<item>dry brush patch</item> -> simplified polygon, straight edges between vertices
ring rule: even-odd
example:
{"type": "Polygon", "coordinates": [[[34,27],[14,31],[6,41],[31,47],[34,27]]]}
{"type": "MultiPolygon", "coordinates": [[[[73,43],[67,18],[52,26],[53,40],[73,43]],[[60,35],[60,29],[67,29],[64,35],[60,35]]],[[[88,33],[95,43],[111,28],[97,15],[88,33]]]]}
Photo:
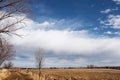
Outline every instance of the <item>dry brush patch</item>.
{"type": "Polygon", "coordinates": [[[26,73],[20,72],[17,70],[12,70],[4,69],[0,71],[1,72],[0,75],[0,80],[32,80],[34,79],[30,76],[31,75],[26,73]]]}

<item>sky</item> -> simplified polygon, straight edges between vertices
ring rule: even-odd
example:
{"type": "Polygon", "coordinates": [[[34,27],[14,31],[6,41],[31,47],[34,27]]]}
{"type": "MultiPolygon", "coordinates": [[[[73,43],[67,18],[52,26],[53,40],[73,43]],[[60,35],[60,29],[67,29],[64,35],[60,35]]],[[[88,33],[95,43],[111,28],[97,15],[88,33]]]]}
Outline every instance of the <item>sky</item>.
{"type": "Polygon", "coordinates": [[[31,0],[28,4],[31,10],[31,14],[27,15],[27,13],[20,17],[26,16],[25,24],[25,28],[18,31],[16,32],[24,36],[22,36],[22,38],[15,37],[17,36],[12,37],[11,42],[15,45],[16,55],[15,60],[13,60],[14,65],[18,67],[35,67],[35,51],[39,48],[41,48],[45,50],[43,67],[84,67],[91,64],[97,66],[119,66],[120,64],[120,11],[120,0],[35,0],[37,1],[31,0]]]}

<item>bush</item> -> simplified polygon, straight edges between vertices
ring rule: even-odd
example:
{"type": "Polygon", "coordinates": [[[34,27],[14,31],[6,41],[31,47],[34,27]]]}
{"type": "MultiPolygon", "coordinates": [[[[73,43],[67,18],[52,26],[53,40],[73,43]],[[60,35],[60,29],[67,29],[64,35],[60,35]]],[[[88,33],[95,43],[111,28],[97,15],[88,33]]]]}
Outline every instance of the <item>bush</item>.
{"type": "Polygon", "coordinates": [[[11,62],[7,62],[9,63],[4,63],[3,67],[7,69],[9,69],[13,67],[13,63],[11,62]]]}

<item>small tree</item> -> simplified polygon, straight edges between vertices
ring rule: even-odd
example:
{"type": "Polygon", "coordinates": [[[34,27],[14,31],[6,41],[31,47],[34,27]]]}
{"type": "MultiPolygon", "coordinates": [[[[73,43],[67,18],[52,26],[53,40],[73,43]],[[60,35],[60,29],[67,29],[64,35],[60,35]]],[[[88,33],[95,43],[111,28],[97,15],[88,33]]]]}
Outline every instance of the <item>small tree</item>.
{"type": "Polygon", "coordinates": [[[7,62],[9,63],[4,63],[3,67],[7,69],[9,69],[13,67],[13,63],[11,62],[7,62]]]}
{"type": "Polygon", "coordinates": [[[36,62],[36,66],[39,70],[39,79],[41,75],[42,74],[41,69],[43,65],[44,57],[44,53],[45,53],[43,49],[41,48],[40,48],[36,51],[35,56],[36,62]]]}
{"type": "Polygon", "coordinates": [[[95,68],[95,66],[91,64],[86,66],[88,67],[86,68],[91,68],[89,69],[95,68]]]}

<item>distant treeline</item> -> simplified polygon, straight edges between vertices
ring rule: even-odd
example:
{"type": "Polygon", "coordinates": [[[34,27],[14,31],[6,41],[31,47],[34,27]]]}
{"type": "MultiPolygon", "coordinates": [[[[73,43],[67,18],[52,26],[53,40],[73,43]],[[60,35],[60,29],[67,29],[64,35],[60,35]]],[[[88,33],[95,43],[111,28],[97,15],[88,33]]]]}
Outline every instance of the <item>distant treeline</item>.
{"type": "MultiPolygon", "coordinates": [[[[120,66],[96,66],[92,65],[88,65],[85,67],[55,67],[43,68],[41,69],[119,69],[120,71],[120,66]]],[[[36,68],[26,68],[16,67],[12,68],[15,69],[38,69],[36,68]]],[[[1,67],[1,69],[2,69],[2,68],[1,67]]]]}
{"type": "Polygon", "coordinates": [[[86,67],[60,67],[62,68],[54,67],[50,67],[50,69],[119,69],[120,71],[120,66],[99,66],[89,65],[86,67]]]}

